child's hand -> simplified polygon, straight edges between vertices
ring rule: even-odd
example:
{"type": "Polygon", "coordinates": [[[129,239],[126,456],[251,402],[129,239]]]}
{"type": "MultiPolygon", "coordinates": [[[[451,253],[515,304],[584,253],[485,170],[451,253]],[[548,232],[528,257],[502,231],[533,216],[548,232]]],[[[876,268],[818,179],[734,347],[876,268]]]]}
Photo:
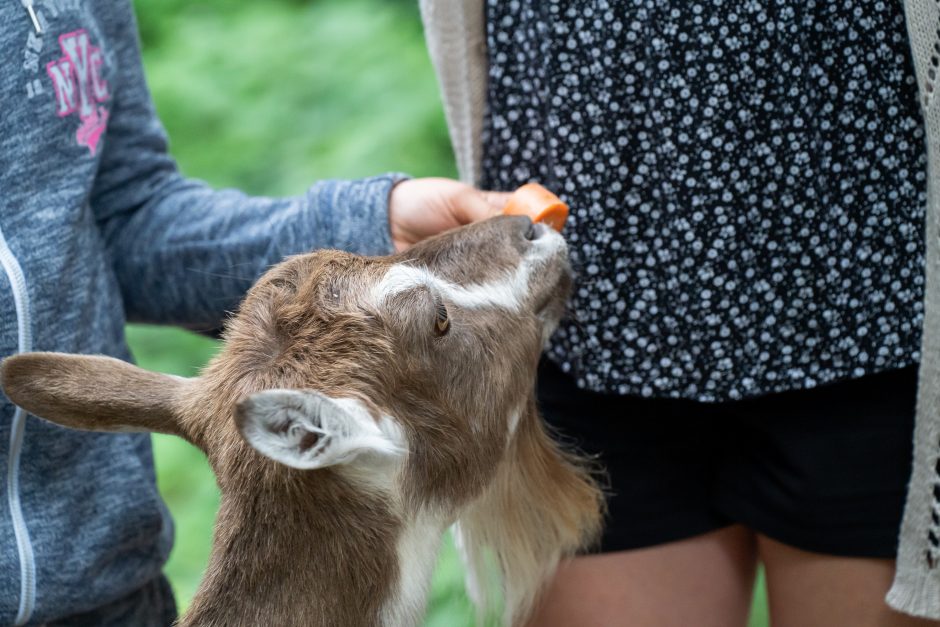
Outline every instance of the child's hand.
{"type": "Polygon", "coordinates": [[[393,187],[389,202],[389,217],[392,240],[396,250],[400,252],[421,240],[438,233],[461,225],[485,219],[500,213],[510,193],[498,192],[484,192],[458,181],[444,178],[422,178],[404,181],[393,187]]]}

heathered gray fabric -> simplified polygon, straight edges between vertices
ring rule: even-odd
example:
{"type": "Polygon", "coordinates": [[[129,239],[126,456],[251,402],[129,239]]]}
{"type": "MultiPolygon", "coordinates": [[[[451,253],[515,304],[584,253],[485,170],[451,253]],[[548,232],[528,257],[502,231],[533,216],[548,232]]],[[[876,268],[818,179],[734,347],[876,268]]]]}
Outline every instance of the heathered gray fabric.
{"type": "MultiPolygon", "coordinates": [[[[216,329],[260,272],[286,255],[326,246],[368,254],[385,254],[392,249],[387,223],[387,198],[398,174],[356,181],[322,181],[295,199],[251,198],[235,190],[218,191],[182,177],[167,152],[166,136],[156,117],[143,76],[134,16],[127,0],[42,0],[36,7],[45,32],[38,37],[20,0],[0,0],[0,54],[7,64],[0,76],[0,228],[25,273],[31,305],[30,320],[35,350],[106,354],[129,360],[123,332],[124,319],[216,329]],[[107,129],[96,139],[96,125],[104,119],[107,129]]],[[[20,492],[37,568],[37,598],[30,624],[39,624],[113,603],[116,612],[129,612],[123,600],[143,587],[134,625],[149,615],[154,625],[164,624],[169,598],[158,577],[172,542],[172,523],[156,489],[148,435],[107,435],[70,431],[30,416],[26,427],[20,474],[20,492]]],[[[0,465],[4,494],[0,502],[0,625],[12,624],[19,604],[20,568],[7,505],[6,480],[12,405],[0,396],[0,465]]],[[[16,320],[8,277],[0,272],[0,358],[17,350],[16,320]]],[[[121,624],[99,613],[94,624],[121,624]]]]}

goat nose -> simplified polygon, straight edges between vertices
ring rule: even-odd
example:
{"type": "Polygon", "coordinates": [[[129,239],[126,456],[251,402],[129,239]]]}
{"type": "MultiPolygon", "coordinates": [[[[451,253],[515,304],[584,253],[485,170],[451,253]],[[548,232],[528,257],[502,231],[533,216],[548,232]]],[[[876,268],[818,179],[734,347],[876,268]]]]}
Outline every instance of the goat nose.
{"type": "Polygon", "coordinates": [[[527,249],[529,243],[537,239],[542,233],[528,216],[518,215],[504,217],[505,222],[501,222],[507,229],[507,234],[510,235],[514,245],[521,246],[520,251],[527,249]]]}
{"type": "Polygon", "coordinates": [[[548,227],[542,223],[530,223],[525,233],[525,239],[531,241],[537,240],[545,235],[548,231],[548,227]]]}

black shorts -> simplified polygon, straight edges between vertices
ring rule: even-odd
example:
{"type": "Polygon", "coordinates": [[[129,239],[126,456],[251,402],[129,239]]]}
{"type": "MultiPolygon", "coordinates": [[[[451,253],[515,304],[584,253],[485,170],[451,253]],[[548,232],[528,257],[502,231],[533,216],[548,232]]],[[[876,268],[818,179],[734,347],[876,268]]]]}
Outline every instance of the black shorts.
{"type": "Polygon", "coordinates": [[[584,452],[599,457],[609,476],[608,518],[599,551],[611,552],[652,546],[691,537],[737,523],[791,546],[813,552],[845,556],[886,558],[895,556],[902,512],[911,469],[917,371],[915,366],[805,390],[775,394],[741,401],[713,403],[600,394],[582,390],[556,366],[545,359],[539,369],[538,398],[545,419],[565,441],[584,452]]]}

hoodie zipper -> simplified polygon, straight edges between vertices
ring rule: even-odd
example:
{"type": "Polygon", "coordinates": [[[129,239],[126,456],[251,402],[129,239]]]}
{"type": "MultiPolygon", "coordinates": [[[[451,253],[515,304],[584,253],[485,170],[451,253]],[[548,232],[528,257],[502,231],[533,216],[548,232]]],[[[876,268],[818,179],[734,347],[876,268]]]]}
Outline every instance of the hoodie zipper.
{"type": "Polygon", "coordinates": [[[34,7],[34,0],[21,0],[21,3],[26,10],[29,14],[30,18],[35,29],[37,34],[42,34],[42,30],[36,13],[34,7]]]}
{"type": "MultiPolygon", "coordinates": [[[[16,626],[24,625],[29,619],[34,609],[36,592],[36,573],[34,555],[20,501],[19,486],[19,474],[20,460],[27,414],[21,407],[15,407],[11,428],[10,444],[7,473],[7,485],[8,503],[13,525],[20,565],[20,592],[18,612],[15,621],[16,626]]],[[[23,271],[0,230],[0,263],[8,279],[12,290],[16,313],[18,337],[18,352],[23,353],[31,351],[32,342],[29,313],[29,300],[25,277],[23,271]]]]}

